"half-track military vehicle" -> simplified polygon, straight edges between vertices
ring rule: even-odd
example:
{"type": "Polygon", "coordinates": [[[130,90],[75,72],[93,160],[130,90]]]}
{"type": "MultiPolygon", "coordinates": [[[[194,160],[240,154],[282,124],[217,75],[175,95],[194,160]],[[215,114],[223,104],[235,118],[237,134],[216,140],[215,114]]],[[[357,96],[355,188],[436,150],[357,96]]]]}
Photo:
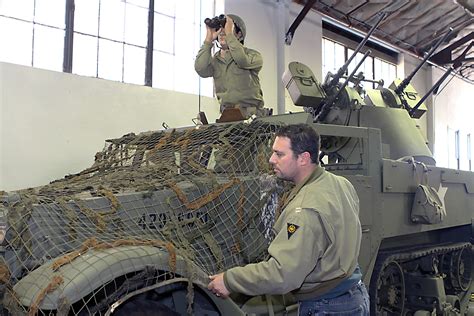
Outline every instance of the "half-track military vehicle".
{"type": "Polygon", "coordinates": [[[410,82],[416,73],[452,31],[441,38],[409,76],[403,80],[397,79],[386,89],[380,81],[377,88],[364,90],[361,85],[364,80],[363,73],[355,74],[371,51],[367,50],[351,73],[347,74],[348,66],[373,31],[384,17],[380,18],[349,59],[336,74],[328,73],[323,84],[318,83],[309,67],[293,61],[283,78],[293,102],[303,107],[322,136],[321,158],[326,169],[349,179],[357,190],[360,200],[360,214],[363,236],[359,261],[364,273],[364,282],[368,285],[371,302],[371,315],[473,315],[472,251],[474,214],[473,196],[474,173],[437,167],[435,160],[414,120],[421,118],[426,111],[424,100],[452,72],[451,67],[425,96],[420,97],[410,82]]]}
{"type": "Polygon", "coordinates": [[[91,167],[40,187],[0,193],[0,283],[1,313],[10,315],[297,315],[297,305],[292,295],[249,297],[239,294],[223,300],[206,290],[209,275],[243,264],[264,260],[273,235],[272,226],[281,211],[279,207],[290,186],[274,177],[268,163],[275,131],[283,124],[304,123],[312,125],[322,135],[321,162],[325,168],[350,180],[359,194],[363,237],[359,261],[371,298],[371,315],[472,315],[472,253],[474,206],[474,173],[437,167],[434,158],[412,119],[422,117],[426,108],[409,81],[415,72],[403,81],[395,81],[390,87],[361,91],[359,84],[362,77],[354,75],[357,68],[341,83],[350,60],[336,74],[329,74],[324,83],[320,84],[307,66],[296,62],[289,65],[284,81],[295,104],[303,107],[304,111],[239,122],[212,124],[127,135],[108,140],[91,167]]]}

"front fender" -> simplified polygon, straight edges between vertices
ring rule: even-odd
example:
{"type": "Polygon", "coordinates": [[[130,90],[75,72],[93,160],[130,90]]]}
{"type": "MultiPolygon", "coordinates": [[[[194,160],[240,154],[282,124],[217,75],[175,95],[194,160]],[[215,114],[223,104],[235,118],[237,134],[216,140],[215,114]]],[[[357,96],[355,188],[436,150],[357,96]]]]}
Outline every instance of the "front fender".
{"type": "MultiPolygon", "coordinates": [[[[150,266],[165,271],[170,271],[169,260],[169,253],[164,249],[151,246],[123,246],[114,248],[95,250],[90,250],[53,272],[52,265],[56,259],[51,260],[34,270],[20,280],[13,289],[20,305],[27,306],[38,304],[40,309],[55,310],[65,303],[73,304],[100,287],[115,279],[126,274],[141,271],[150,266]],[[54,290],[48,291],[53,285],[54,281],[60,284],[54,290]],[[41,298],[46,291],[46,295],[43,300],[41,298]]],[[[176,268],[174,272],[178,275],[185,276],[190,275],[189,268],[193,269],[194,281],[201,284],[205,284],[208,278],[206,273],[194,265],[190,267],[191,262],[187,262],[181,257],[176,255],[176,268]]]]}

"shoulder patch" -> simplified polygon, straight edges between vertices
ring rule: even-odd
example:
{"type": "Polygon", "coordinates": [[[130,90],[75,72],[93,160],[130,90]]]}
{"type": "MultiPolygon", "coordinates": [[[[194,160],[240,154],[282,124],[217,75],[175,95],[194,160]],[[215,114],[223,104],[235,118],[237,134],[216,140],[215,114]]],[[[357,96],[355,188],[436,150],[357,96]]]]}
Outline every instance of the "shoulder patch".
{"type": "Polygon", "coordinates": [[[296,232],[299,227],[298,225],[290,223],[287,223],[287,228],[288,238],[289,240],[291,236],[296,232]]]}

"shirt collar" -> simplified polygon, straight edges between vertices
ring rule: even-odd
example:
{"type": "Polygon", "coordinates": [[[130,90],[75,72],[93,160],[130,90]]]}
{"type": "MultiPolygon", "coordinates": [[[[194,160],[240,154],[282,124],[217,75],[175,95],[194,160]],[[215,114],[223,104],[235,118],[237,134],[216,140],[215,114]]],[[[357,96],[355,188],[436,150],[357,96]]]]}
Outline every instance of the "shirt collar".
{"type": "Polygon", "coordinates": [[[285,206],[295,197],[304,186],[308,184],[313,182],[322,176],[322,175],[325,171],[324,167],[317,165],[316,167],[310,175],[305,178],[302,182],[294,187],[291,191],[288,198],[286,204],[285,202],[285,206]]]}

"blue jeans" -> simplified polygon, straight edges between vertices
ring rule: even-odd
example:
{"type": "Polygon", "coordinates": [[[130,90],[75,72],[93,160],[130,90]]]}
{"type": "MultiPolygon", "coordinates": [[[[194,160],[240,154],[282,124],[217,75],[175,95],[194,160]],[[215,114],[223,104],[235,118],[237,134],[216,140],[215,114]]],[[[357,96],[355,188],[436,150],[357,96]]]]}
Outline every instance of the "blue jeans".
{"type": "Polygon", "coordinates": [[[351,316],[363,316],[370,315],[370,310],[369,297],[365,285],[361,282],[352,287],[352,288],[342,295],[329,299],[319,299],[301,301],[299,308],[299,316],[320,316],[324,315],[351,316]]]}

